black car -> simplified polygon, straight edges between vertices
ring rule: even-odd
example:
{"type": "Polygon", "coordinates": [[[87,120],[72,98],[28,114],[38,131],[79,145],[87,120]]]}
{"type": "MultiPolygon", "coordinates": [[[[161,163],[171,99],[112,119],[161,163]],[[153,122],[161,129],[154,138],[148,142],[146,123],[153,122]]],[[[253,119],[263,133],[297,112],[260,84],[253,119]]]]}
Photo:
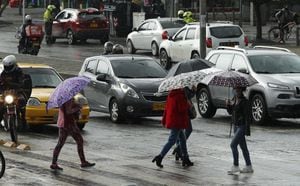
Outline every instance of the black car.
{"type": "Polygon", "coordinates": [[[109,113],[110,117],[113,122],[118,122],[125,118],[131,118],[151,116],[162,116],[167,95],[165,94],[158,96],[155,95],[161,82],[167,74],[165,70],[152,58],[144,56],[132,55],[108,55],[104,56],[97,56],[86,58],[79,73],[79,76],[84,76],[92,79],[88,86],[84,89],[84,93],[89,103],[91,110],[102,112],[109,113]]]}

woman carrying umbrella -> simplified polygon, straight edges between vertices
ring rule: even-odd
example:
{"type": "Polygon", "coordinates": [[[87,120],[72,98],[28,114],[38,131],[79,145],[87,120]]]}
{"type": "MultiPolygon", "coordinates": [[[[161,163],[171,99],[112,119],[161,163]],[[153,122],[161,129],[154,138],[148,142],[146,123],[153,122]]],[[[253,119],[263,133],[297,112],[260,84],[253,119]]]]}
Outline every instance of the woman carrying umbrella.
{"type": "Polygon", "coordinates": [[[80,104],[76,103],[74,96],[84,88],[88,84],[90,80],[85,78],[79,77],[75,77],[67,79],[59,84],[50,97],[47,105],[47,109],[55,107],[59,107],[59,112],[57,124],[59,129],[59,137],[58,142],[53,152],[53,156],[52,163],[50,166],[51,169],[58,170],[63,170],[57,163],[58,157],[61,150],[68,136],[71,135],[75,140],[77,145],[77,149],[80,159],[81,163],[81,167],[90,167],[95,165],[95,163],[91,163],[86,160],[84,155],[83,146],[83,139],[79,129],[76,122],[80,114],[80,110],[81,108],[80,104]]]}
{"type": "Polygon", "coordinates": [[[228,107],[228,109],[232,110],[232,122],[234,126],[234,136],[230,144],[233,156],[233,165],[231,169],[228,173],[230,175],[241,173],[252,173],[253,171],[252,164],[250,158],[249,152],[247,146],[245,135],[249,136],[250,134],[250,127],[249,114],[248,110],[249,106],[248,101],[243,94],[243,91],[245,91],[247,87],[233,87],[235,95],[233,99],[230,101],[231,100],[226,100],[226,104],[228,107]],[[240,145],[246,164],[245,169],[244,167],[241,171],[239,167],[238,151],[237,146],[240,145]]]}

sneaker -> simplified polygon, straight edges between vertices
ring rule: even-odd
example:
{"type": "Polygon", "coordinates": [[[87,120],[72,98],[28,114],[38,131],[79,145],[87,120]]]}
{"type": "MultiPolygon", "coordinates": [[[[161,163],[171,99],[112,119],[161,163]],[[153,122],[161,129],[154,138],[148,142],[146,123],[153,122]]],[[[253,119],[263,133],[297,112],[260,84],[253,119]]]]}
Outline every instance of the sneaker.
{"type": "Polygon", "coordinates": [[[94,166],[95,164],[96,163],[85,162],[81,164],[81,168],[90,167],[94,166]]]}
{"type": "Polygon", "coordinates": [[[239,166],[232,166],[231,171],[230,169],[227,173],[229,174],[227,175],[233,175],[241,173],[240,172],[239,166]]]}
{"type": "Polygon", "coordinates": [[[244,173],[253,173],[254,171],[251,165],[247,166],[246,166],[239,172],[244,173]]]}
{"type": "Polygon", "coordinates": [[[62,170],[64,169],[60,167],[56,164],[51,164],[50,167],[51,169],[56,170],[62,170]]]}

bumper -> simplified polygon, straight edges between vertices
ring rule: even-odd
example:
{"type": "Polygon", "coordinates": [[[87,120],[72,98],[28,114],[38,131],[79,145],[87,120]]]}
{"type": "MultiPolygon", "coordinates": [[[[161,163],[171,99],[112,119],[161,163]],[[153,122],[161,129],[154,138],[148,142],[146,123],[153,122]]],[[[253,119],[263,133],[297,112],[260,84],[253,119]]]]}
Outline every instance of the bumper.
{"type": "MultiPolygon", "coordinates": [[[[55,124],[57,123],[58,113],[58,109],[52,109],[48,110],[48,114],[45,109],[46,107],[46,105],[44,104],[40,106],[27,106],[26,109],[26,120],[29,126],[30,125],[40,125],[51,124],[55,124]]],[[[88,106],[83,106],[81,110],[81,118],[79,119],[79,123],[86,123],[88,122],[90,110],[88,106]]]]}
{"type": "Polygon", "coordinates": [[[300,104],[296,104],[294,105],[278,105],[274,108],[270,108],[269,111],[269,115],[273,118],[300,118],[300,104]]]}
{"type": "Polygon", "coordinates": [[[76,38],[94,39],[101,39],[107,37],[108,37],[109,33],[109,30],[107,29],[100,29],[90,30],[80,29],[79,31],[78,29],[75,35],[76,38]]]}

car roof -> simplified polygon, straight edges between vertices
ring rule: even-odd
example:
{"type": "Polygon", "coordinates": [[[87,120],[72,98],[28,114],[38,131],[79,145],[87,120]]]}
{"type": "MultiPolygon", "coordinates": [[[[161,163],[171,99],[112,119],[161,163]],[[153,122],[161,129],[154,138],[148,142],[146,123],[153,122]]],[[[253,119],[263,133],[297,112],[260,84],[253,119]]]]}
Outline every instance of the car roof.
{"type": "Polygon", "coordinates": [[[61,11],[67,10],[68,11],[72,11],[77,13],[86,12],[100,12],[98,9],[94,8],[80,9],[70,8],[66,8],[61,11]]]}
{"type": "Polygon", "coordinates": [[[18,63],[18,66],[21,68],[49,68],[53,69],[54,68],[50,66],[45,64],[41,64],[27,63],[18,63]]]}
{"type": "MultiPolygon", "coordinates": [[[[239,27],[240,26],[232,23],[233,22],[227,21],[216,21],[218,22],[206,23],[207,28],[208,27],[218,27],[223,26],[221,27],[226,26],[235,26],[239,27]]],[[[197,25],[195,26],[200,26],[200,22],[190,22],[192,23],[188,23],[187,26],[193,25],[193,26],[197,25]]]]}
{"type": "Polygon", "coordinates": [[[154,59],[148,56],[139,55],[125,54],[111,54],[107,55],[93,56],[85,59],[94,58],[105,58],[111,61],[121,59],[128,60],[133,58],[136,59],[147,59],[154,60],[154,59]]]}
{"type": "Polygon", "coordinates": [[[163,18],[159,17],[157,18],[146,19],[145,21],[155,21],[155,20],[160,21],[164,21],[179,20],[183,20],[181,18],[171,17],[161,17],[163,18]]]}

